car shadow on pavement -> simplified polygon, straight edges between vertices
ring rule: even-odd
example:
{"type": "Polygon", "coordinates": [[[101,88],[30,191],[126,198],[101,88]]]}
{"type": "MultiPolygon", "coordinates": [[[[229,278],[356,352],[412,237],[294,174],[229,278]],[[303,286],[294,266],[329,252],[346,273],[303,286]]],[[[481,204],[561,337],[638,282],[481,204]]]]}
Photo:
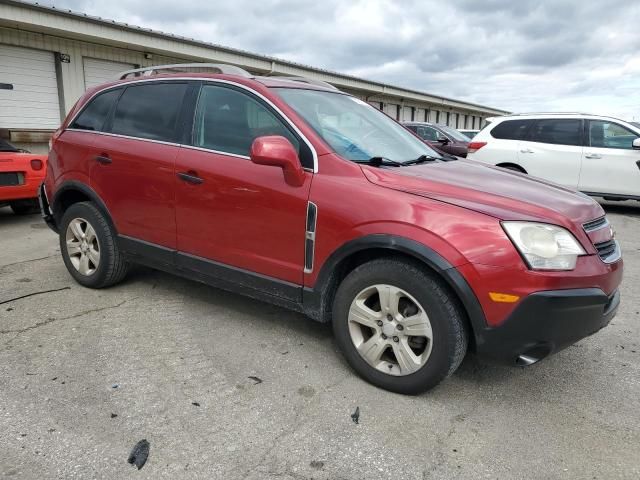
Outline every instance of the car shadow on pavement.
{"type": "Polygon", "coordinates": [[[25,219],[29,219],[34,221],[39,222],[46,226],[39,212],[37,212],[21,215],[17,215],[8,207],[0,207],[0,227],[7,226],[16,225],[24,222],[25,219]]]}
{"type": "Polygon", "coordinates": [[[151,285],[151,289],[161,288],[189,297],[188,304],[192,305],[199,302],[210,305],[218,311],[224,310],[226,315],[254,318],[258,319],[271,327],[281,327],[291,329],[293,334],[312,337],[308,340],[326,341],[332,339],[331,325],[317,322],[300,313],[245,296],[214,287],[206,284],[142,266],[135,266],[126,278],[124,283],[134,283],[141,282],[151,285]]]}

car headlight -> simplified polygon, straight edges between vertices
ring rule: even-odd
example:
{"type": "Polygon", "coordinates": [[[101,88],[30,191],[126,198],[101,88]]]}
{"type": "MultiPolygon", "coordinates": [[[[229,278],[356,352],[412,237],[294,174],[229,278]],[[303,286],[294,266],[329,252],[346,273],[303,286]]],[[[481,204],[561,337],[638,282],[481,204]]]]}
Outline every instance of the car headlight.
{"type": "Polygon", "coordinates": [[[578,256],[587,254],[570,231],[558,226],[540,223],[515,221],[513,222],[502,222],[503,227],[514,245],[526,260],[530,268],[536,270],[571,270],[575,268],[578,256]]]}

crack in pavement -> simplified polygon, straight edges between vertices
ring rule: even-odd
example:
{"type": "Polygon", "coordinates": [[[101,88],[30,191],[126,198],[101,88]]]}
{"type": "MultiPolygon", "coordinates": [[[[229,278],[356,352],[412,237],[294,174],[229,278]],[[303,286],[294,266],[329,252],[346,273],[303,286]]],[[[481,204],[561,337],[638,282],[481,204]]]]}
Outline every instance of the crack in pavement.
{"type": "Polygon", "coordinates": [[[6,334],[13,333],[18,334],[10,340],[7,344],[14,340],[19,335],[26,332],[52,323],[58,321],[76,318],[92,313],[98,312],[111,309],[118,308],[129,301],[137,299],[139,297],[135,297],[130,299],[126,299],[119,303],[115,305],[86,310],[66,317],[54,318],[48,318],[47,320],[43,321],[22,329],[14,330],[0,330],[0,334],[6,334]]]}
{"type": "Polygon", "coordinates": [[[24,260],[12,263],[1,265],[0,266],[0,271],[12,266],[19,265],[24,263],[28,263],[47,259],[55,257],[57,257],[61,254],[57,253],[56,254],[39,258],[24,260]]]}
{"type": "Polygon", "coordinates": [[[62,288],[46,290],[35,292],[10,299],[2,301],[0,301],[0,305],[1,305],[22,299],[37,295],[48,293],[57,292],[65,290],[69,290],[71,287],[67,286],[62,288]]]}

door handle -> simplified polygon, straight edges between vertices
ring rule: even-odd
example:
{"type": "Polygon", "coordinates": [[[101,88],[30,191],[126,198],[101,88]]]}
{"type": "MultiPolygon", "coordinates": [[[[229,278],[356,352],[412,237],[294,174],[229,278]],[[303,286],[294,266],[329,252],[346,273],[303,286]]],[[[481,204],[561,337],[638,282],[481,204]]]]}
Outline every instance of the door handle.
{"type": "Polygon", "coordinates": [[[521,149],[520,152],[523,153],[534,153],[534,151],[530,149],[526,148],[528,149],[521,149]]]}
{"type": "Polygon", "coordinates": [[[112,163],[112,161],[110,157],[108,155],[104,154],[103,155],[99,155],[95,157],[95,160],[99,163],[103,165],[107,165],[112,163]]]}
{"type": "Polygon", "coordinates": [[[585,158],[592,159],[601,159],[602,157],[602,155],[594,153],[586,153],[585,156],[585,158]]]}
{"type": "Polygon", "coordinates": [[[203,183],[204,181],[205,180],[198,176],[197,177],[197,173],[193,171],[188,171],[190,172],[180,172],[176,174],[179,178],[187,183],[194,185],[198,185],[203,183]]]}

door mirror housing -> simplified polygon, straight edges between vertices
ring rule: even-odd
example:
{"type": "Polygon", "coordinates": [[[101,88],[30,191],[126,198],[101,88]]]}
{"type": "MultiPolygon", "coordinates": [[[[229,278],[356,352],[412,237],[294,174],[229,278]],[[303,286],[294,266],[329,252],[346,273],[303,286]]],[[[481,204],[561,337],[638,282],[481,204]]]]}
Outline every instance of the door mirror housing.
{"type": "Polygon", "coordinates": [[[632,144],[632,148],[640,150],[640,138],[637,138],[633,140],[632,144]]]}
{"type": "Polygon", "coordinates": [[[437,142],[441,143],[445,145],[449,143],[449,139],[445,136],[441,134],[439,134],[437,138],[437,142]]]}
{"type": "Polygon", "coordinates": [[[263,136],[255,139],[252,144],[250,152],[250,158],[252,162],[259,165],[275,166],[282,168],[285,180],[287,184],[298,187],[303,185],[305,178],[305,173],[301,165],[297,152],[289,140],[282,136],[263,136]]]}

